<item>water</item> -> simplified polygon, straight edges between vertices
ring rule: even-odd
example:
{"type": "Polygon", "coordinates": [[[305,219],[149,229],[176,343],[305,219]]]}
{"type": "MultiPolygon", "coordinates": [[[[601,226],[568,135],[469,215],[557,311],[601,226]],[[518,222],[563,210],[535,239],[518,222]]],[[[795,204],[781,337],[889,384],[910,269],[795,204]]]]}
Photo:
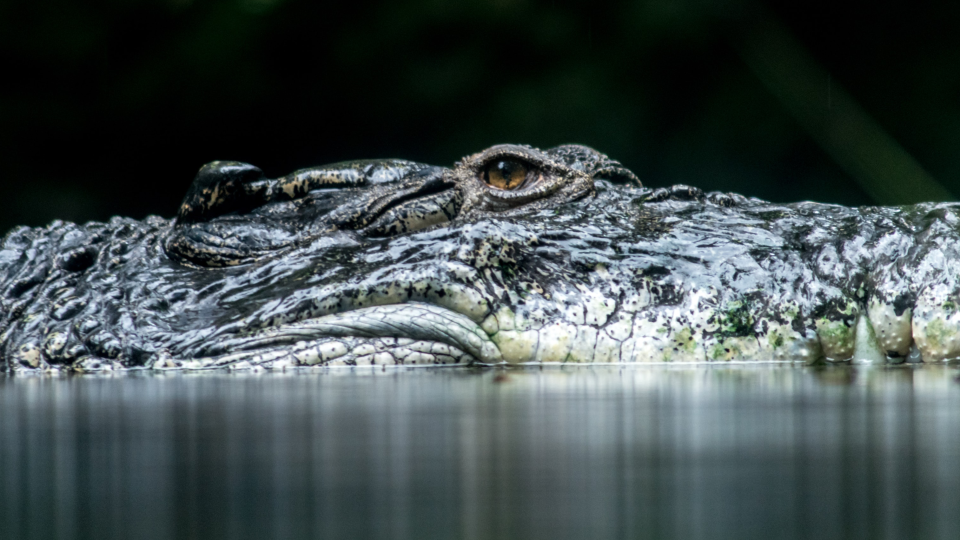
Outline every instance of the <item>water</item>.
{"type": "Polygon", "coordinates": [[[0,377],[0,539],[64,538],[394,538],[650,538],[819,538],[960,538],[960,388],[955,367],[930,366],[817,368],[763,365],[710,367],[699,366],[601,367],[504,370],[432,369],[331,371],[293,374],[189,374],[106,377],[0,377]]]}

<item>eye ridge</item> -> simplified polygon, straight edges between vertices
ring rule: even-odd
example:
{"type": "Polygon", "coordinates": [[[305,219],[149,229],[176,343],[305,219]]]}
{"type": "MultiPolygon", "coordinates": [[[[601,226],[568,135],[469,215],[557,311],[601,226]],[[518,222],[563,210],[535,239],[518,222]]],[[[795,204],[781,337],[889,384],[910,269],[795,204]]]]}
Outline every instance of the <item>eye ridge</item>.
{"type": "Polygon", "coordinates": [[[506,157],[493,160],[484,167],[482,176],[483,182],[490,187],[498,190],[511,191],[526,187],[530,184],[529,179],[537,168],[528,162],[519,159],[506,157]]]}

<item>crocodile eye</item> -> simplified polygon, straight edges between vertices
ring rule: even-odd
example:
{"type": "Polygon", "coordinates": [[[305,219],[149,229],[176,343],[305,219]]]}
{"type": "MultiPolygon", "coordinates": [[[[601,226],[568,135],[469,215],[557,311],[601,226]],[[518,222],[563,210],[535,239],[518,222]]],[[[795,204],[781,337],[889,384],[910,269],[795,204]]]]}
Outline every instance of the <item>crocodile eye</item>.
{"type": "Polygon", "coordinates": [[[484,182],[490,186],[502,190],[513,190],[519,188],[524,184],[528,174],[528,166],[524,163],[517,160],[509,159],[503,159],[491,163],[484,169],[483,176],[484,182]]]}

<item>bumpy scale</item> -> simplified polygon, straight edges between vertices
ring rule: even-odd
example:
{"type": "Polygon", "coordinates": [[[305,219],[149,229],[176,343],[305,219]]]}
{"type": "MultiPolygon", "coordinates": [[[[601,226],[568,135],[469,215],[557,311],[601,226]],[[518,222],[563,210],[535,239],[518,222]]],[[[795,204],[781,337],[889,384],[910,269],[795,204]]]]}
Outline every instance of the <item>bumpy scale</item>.
{"type": "Polygon", "coordinates": [[[465,158],[450,169],[391,159],[332,164],[269,180],[253,165],[217,161],[202,168],[173,221],[155,217],[79,225],[57,221],[44,228],[17,228],[4,239],[0,256],[0,363],[5,370],[56,370],[266,368],[343,365],[449,365],[544,362],[907,361],[939,362],[960,357],[960,233],[956,204],[850,208],[806,202],[784,205],[685,186],[648,190],[622,165],[589,148],[571,145],[544,150],[504,144],[465,158]]]}

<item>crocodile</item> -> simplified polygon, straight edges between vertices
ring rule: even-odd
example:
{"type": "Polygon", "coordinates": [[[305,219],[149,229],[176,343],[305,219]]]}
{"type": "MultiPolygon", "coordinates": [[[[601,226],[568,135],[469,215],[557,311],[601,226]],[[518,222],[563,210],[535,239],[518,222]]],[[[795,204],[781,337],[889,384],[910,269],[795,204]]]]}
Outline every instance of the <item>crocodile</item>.
{"type": "Polygon", "coordinates": [[[174,218],[114,219],[82,225],[57,220],[44,228],[18,227],[7,234],[0,248],[0,366],[7,372],[199,369],[278,369],[338,366],[767,361],[804,362],[941,362],[960,357],[960,233],[957,203],[932,203],[895,207],[849,207],[811,202],[779,204],[730,193],[708,193],[687,185],[648,189],[622,164],[592,149],[574,144],[543,150],[523,145],[497,145],[443,167],[396,159],[352,161],[305,169],[274,179],[248,163],[218,161],[202,166],[174,218]]]}

